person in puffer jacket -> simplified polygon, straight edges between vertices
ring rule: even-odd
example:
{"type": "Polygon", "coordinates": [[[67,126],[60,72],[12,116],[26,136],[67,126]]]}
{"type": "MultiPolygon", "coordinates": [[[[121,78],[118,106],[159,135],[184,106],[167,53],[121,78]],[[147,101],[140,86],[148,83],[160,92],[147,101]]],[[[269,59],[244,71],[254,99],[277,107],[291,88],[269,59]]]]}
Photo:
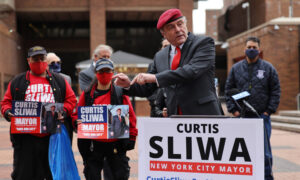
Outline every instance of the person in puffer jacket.
{"type": "Polygon", "coordinates": [[[259,118],[249,109],[239,109],[239,106],[235,103],[231,97],[230,93],[233,89],[237,89],[241,92],[243,91],[247,91],[251,94],[248,100],[249,104],[253,106],[260,116],[260,117],[264,119],[265,135],[264,141],[265,157],[265,180],[273,180],[272,169],[272,156],[270,142],[271,130],[271,126],[270,115],[276,112],[278,106],[280,101],[280,84],[277,72],[271,63],[259,58],[260,50],[260,40],[256,37],[249,37],[246,41],[246,46],[245,51],[246,59],[242,60],[239,62],[233,65],[226,82],[225,89],[226,99],[226,103],[228,111],[236,117],[259,118]],[[241,110],[243,112],[241,115],[241,110]]]}

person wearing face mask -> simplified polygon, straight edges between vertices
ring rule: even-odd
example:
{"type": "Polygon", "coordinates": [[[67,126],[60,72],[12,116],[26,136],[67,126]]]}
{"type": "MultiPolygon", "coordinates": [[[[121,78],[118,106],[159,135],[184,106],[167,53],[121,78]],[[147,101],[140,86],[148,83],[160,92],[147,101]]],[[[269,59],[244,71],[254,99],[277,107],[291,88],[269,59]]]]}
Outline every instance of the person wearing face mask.
{"type": "MultiPolygon", "coordinates": [[[[241,116],[241,111],[233,101],[229,94],[230,90],[234,89],[238,89],[240,92],[244,91],[248,91],[251,95],[248,100],[249,104],[253,106],[264,120],[264,126],[266,130],[265,136],[267,136],[264,143],[265,147],[265,180],[273,180],[272,169],[272,156],[270,143],[271,129],[271,124],[270,115],[276,112],[278,106],[280,101],[280,84],[278,76],[276,69],[272,65],[272,64],[264,60],[259,57],[260,51],[260,40],[256,37],[249,37],[246,41],[246,46],[244,51],[246,56],[246,58],[235,64],[233,66],[228,76],[225,86],[226,103],[228,111],[233,114],[233,116],[237,117],[241,116]]],[[[253,118],[257,118],[257,116],[249,110],[247,108],[244,113],[243,117],[253,118]]]]}
{"type": "MultiPolygon", "coordinates": [[[[87,180],[101,179],[101,171],[103,167],[104,158],[111,170],[112,175],[111,179],[121,180],[122,179],[129,179],[129,172],[130,168],[128,163],[129,159],[126,155],[126,151],[134,149],[137,134],[136,123],[136,117],[132,106],[129,97],[122,94],[122,90],[120,87],[113,85],[112,80],[114,70],[113,61],[106,59],[100,59],[95,62],[95,77],[90,86],[84,91],[82,93],[79,100],[78,106],[106,105],[110,104],[115,105],[129,105],[129,117],[130,125],[129,130],[130,138],[126,139],[104,139],[100,140],[82,139],[78,139],[78,149],[83,159],[84,169],[84,174],[87,180]],[[93,145],[92,149],[89,144],[93,145]]],[[[73,120],[75,128],[82,122],[78,118],[76,111],[73,120]]]]}
{"type": "Polygon", "coordinates": [[[71,79],[71,77],[65,74],[61,73],[61,60],[55,53],[51,52],[50,51],[47,55],[47,59],[48,67],[50,72],[54,72],[59,74],[65,78],[70,85],[71,86],[72,86],[71,79]]]}
{"type": "Polygon", "coordinates": [[[84,70],[80,71],[79,76],[79,82],[80,90],[83,91],[87,88],[88,88],[92,81],[94,77],[94,74],[95,64],[98,59],[106,58],[104,59],[110,59],[111,56],[113,52],[113,50],[110,46],[102,44],[99,44],[95,49],[92,56],[92,62],[89,68],[84,70]]]}
{"type": "MultiPolygon", "coordinates": [[[[93,80],[95,76],[95,67],[96,61],[103,58],[107,59],[111,59],[110,58],[113,52],[113,49],[109,46],[104,44],[100,44],[95,48],[91,59],[92,59],[92,63],[91,63],[89,68],[86,69],[79,72],[79,74],[78,78],[79,82],[80,92],[84,91],[85,89],[89,87],[93,80]]],[[[104,179],[110,180],[111,179],[111,171],[106,162],[106,160],[105,159],[104,166],[104,179]]],[[[82,145],[83,147],[85,142],[86,143],[85,146],[89,146],[93,147],[93,146],[90,142],[82,140],[83,141],[79,141],[79,143],[84,143],[82,145]]]]}
{"type": "MultiPolygon", "coordinates": [[[[21,101],[31,101],[53,103],[63,103],[63,119],[59,119],[68,127],[72,122],[67,120],[69,116],[71,116],[77,101],[74,93],[70,86],[63,77],[55,73],[52,73],[47,70],[48,65],[46,59],[47,52],[42,46],[35,46],[29,49],[27,61],[30,68],[27,72],[22,73],[18,75],[9,83],[3,99],[1,102],[1,112],[6,120],[10,122],[12,115],[12,100],[21,101]]],[[[14,150],[13,169],[11,176],[13,180],[27,180],[31,179],[42,180],[52,180],[52,173],[51,175],[48,159],[48,151],[50,134],[10,134],[13,150],[14,150]]],[[[72,130],[68,130],[71,139],[72,130]]]]}

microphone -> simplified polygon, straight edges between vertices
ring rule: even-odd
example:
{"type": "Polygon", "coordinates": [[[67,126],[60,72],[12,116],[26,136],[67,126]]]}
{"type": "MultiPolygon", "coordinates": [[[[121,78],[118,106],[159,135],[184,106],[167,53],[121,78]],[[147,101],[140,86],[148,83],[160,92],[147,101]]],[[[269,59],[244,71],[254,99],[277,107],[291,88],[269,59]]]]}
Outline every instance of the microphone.
{"type": "Polygon", "coordinates": [[[238,89],[234,88],[235,89],[230,89],[227,94],[236,102],[237,102],[238,105],[240,101],[241,102],[245,105],[243,106],[245,106],[249,109],[250,109],[251,112],[255,114],[259,117],[260,117],[259,115],[253,106],[249,103],[248,103],[246,99],[250,96],[250,93],[247,91],[240,92],[238,89]]]}

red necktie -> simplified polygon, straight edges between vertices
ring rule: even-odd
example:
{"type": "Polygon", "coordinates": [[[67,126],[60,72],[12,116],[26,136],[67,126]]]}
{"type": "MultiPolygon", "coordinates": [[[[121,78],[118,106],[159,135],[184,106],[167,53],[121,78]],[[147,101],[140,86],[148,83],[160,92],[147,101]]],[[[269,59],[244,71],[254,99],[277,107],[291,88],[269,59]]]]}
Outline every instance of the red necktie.
{"type": "Polygon", "coordinates": [[[174,57],[172,62],[171,69],[172,70],[176,70],[178,68],[180,61],[181,56],[181,52],[179,47],[176,47],[176,50],[177,52],[174,57]]]}
{"type": "MultiPolygon", "coordinates": [[[[179,47],[176,47],[176,50],[177,52],[174,57],[172,63],[171,70],[176,70],[178,68],[180,61],[181,55],[181,51],[179,47]]],[[[182,115],[182,112],[179,106],[178,105],[177,113],[178,115],[182,115]]]]}

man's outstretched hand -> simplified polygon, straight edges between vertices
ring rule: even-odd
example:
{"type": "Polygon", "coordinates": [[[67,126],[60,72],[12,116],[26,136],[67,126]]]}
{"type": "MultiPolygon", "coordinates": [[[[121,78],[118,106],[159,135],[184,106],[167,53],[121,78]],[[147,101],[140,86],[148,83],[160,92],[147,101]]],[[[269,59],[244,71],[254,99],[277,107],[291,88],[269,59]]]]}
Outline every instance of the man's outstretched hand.
{"type": "Polygon", "coordinates": [[[123,73],[119,73],[115,75],[111,78],[116,79],[115,82],[116,85],[121,87],[126,88],[130,87],[130,81],[128,76],[123,73]]]}
{"type": "Polygon", "coordinates": [[[154,83],[156,82],[156,78],[154,74],[144,73],[140,73],[134,77],[134,78],[131,82],[128,77],[128,76],[122,73],[121,73],[114,75],[112,78],[116,79],[115,82],[116,85],[124,88],[128,88],[129,87],[135,83],[137,83],[141,85],[143,85],[147,83],[154,83]]]}
{"type": "Polygon", "coordinates": [[[156,82],[156,78],[154,74],[144,73],[140,73],[131,81],[131,85],[135,83],[137,83],[141,85],[143,85],[147,83],[154,83],[156,82]]]}

